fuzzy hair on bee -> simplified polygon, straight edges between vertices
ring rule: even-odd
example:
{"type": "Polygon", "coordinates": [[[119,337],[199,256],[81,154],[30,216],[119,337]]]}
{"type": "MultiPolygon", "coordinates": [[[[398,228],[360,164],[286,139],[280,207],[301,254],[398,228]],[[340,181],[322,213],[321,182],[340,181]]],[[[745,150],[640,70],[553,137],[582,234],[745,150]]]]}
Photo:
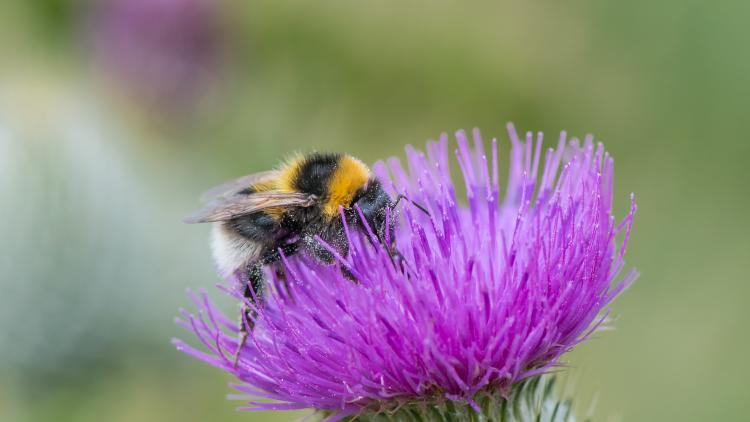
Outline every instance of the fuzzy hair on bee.
{"type": "MultiPolygon", "coordinates": [[[[393,231],[393,224],[386,228],[386,210],[394,207],[400,197],[394,202],[363,162],[349,155],[333,153],[310,153],[297,156],[283,163],[275,170],[247,175],[213,188],[204,194],[205,206],[184,221],[188,223],[213,223],[212,238],[212,253],[220,273],[224,276],[236,275],[243,283],[243,295],[253,302],[261,301],[263,292],[263,267],[278,262],[280,258],[279,249],[287,256],[302,252],[324,263],[333,263],[334,255],[318,241],[318,238],[344,256],[348,250],[342,217],[353,228],[362,230],[366,224],[375,231],[380,239],[385,239],[386,230],[393,231]]],[[[252,329],[254,315],[243,307],[241,338],[237,354],[244,343],[248,329],[252,329]]]]}

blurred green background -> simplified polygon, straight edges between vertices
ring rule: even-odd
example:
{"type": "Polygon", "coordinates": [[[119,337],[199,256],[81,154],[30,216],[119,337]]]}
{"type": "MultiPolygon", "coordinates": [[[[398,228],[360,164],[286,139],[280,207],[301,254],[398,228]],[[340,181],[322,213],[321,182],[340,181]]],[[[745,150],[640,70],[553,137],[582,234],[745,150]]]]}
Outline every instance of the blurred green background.
{"type": "Polygon", "coordinates": [[[680,0],[489,2],[320,2],[197,0],[5,1],[0,7],[0,208],[0,421],[295,420],[301,413],[239,414],[225,398],[229,376],[174,351],[168,340],[175,335],[190,338],[171,322],[179,307],[188,304],[183,290],[216,284],[208,247],[208,226],[184,226],[179,220],[196,206],[200,191],[228,178],[268,168],[293,150],[345,150],[369,162],[400,153],[407,142],[418,145],[442,132],[479,126],[485,135],[505,138],[504,123],[512,120],[520,130],[543,130],[551,142],[563,128],[579,137],[591,131],[616,158],[617,216],[623,216],[629,193],[635,191],[639,209],[627,261],[643,275],[614,305],[616,331],[602,333],[570,355],[569,385],[584,408],[593,401],[595,421],[747,421],[750,342],[748,194],[748,113],[750,109],[750,2],[680,0]]]}

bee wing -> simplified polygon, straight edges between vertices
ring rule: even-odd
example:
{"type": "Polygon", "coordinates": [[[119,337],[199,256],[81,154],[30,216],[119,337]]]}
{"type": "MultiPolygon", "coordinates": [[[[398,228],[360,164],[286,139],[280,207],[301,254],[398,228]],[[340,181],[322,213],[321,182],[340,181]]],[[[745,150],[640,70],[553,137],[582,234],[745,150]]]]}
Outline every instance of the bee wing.
{"type": "Polygon", "coordinates": [[[212,188],[203,193],[200,198],[202,202],[207,202],[217,197],[229,197],[253,185],[271,181],[277,179],[280,172],[272,170],[247,175],[228,181],[212,188]]]}
{"type": "Polygon", "coordinates": [[[244,195],[235,195],[228,197],[219,197],[206,204],[203,208],[183,220],[186,224],[225,221],[240,216],[245,215],[275,207],[308,207],[315,204],[317,197],[313,195],[296,192],[265,191],[244,195]]]}

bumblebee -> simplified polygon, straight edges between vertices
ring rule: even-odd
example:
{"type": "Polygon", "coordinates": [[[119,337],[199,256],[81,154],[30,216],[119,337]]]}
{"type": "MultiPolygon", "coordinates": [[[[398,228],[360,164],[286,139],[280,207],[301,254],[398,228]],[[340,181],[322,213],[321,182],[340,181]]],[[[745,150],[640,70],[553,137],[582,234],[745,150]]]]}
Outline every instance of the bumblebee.
{"type": "MultiPolygon", "coordinates": [[[[351,227],[362,230],[366,223],[382,240],[387,230],[393,231],[393,224],[386,228],[386,209],[393,209],[401,198],[408,199],[401,194],[393,201],[363,162],[346,154],[312,153],[298,156],[281,165],[278,169],[244,176],[213,188],[204,194],[205,207],[183,221],[187,223],[214,223],[212,234],[212,253],[217,266],[223,276],[237,275],[242,282],[243,295],[252,303],[260,304],[263,292],[263,266],[278,263],[282,252],[286,257],[301,251],[324,263],[332,263],[335,259],[332,253],[318,241],[318,237],[343,256],[349,251],[343,221],[351,227]],[[343,207],[343,219],[340,212],[343,207]]],[[[235,355],[235,364],[246,339],[248,330],[253,328],[253,313],[243,304],[241,318],[241,341],[235,355]]]]}

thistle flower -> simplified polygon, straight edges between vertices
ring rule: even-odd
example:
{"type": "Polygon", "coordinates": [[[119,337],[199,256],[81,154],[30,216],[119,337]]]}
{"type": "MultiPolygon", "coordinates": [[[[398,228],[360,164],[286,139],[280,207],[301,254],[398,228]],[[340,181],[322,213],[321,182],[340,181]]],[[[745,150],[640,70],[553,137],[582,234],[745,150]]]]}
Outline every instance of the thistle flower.
{"type": "Polygon", "coordinates": [[[223,23],[218,11],[216,2],[209,0],[104,0],[94,5],[89,25],[89,29],[95,62],[100,69],[127,92],[131,92],[146,105],[156,107],[163,111],[178,111],[194,105],[215,83],[221,59],[223,23]]]}
{"type": "MultiPolygon", "coordinates": [[[[347,256],[337,256],[340,265],[324,266],[302,256],[283,259],[284,280],[269,271],[269,292],[255,322],[255,328],[234,366],[231,357],[238,344],[238,326],[210,302],[205,293],[191,295],[199,309],[198,316],[184,311],[180,324],[197,334],[208,353],[176,340],[178,349],[234,375],[240,382],[233,386],[242,393],[268,401],[249,401],[249,410],[314,408],[325,412],[333,420],[352,415],[396,414],[400,411],[450,412],[473,411],[487,415],[487,409],[513,397],[517,387],[557,366],[561,355],[580,343],[604,322],[610,302],[636,278],[635,270],[618,279],[635,211],[634,201],[627,216],[618,224],[612,215],[613,159],[589,138],[568,142],[563,131],[556,149],[542,150],[542,134],[520,141],[512,125],[508,126],[511,142],[509,182],[501,201],[497,141],[493,139],[488,157],[478,131],[474,130],[472,149],[464,132],[457,132],[458,149],[454,152],[463,176],[467,204],[462,206],[450,175],[447,136],[428,144],[426,153],[406,147],[408,172],[395,157],[376,164],[373,170],[394,195],[400,192],[429,210],[429,216],[407,203],[401,210],[393,241],[402,258],[395,261],[385,246],[352,229],[345,230],[351,247],[347,256]]],[[[241,301],[243,297],[232,289],[224,289],[241,301]]]]}

